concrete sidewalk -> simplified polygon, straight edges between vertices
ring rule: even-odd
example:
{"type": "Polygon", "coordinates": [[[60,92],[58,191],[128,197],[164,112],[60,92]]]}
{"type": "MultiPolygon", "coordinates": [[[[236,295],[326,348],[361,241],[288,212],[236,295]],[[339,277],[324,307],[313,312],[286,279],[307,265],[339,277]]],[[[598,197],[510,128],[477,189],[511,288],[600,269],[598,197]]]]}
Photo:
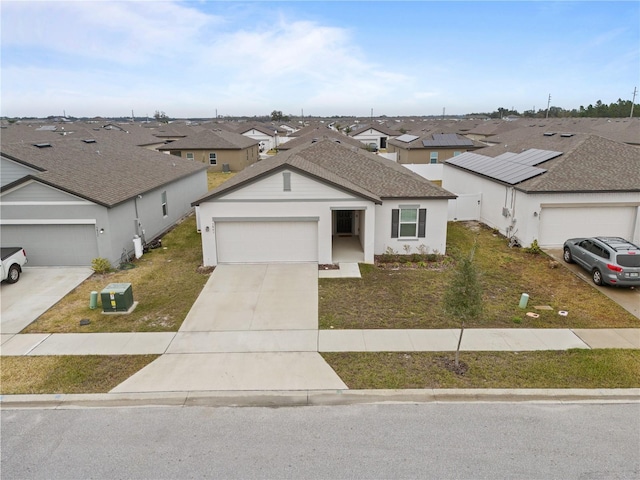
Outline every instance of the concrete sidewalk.
{"type": "MultiPolygon", "coordinates": [[[[0,356],[83,355],[102,355],[242,353],[330,352],[456,351],[459,329],[407,330],[295,330],[184,332],[117,333],[26,334],[3,337],[0,356]]],[[[465,329],[461,346],[461,351],[526,351],[565,350],[574,348],[593,349],[613,348],[630,349],[640,349],[640,329],[465,329]]]]}

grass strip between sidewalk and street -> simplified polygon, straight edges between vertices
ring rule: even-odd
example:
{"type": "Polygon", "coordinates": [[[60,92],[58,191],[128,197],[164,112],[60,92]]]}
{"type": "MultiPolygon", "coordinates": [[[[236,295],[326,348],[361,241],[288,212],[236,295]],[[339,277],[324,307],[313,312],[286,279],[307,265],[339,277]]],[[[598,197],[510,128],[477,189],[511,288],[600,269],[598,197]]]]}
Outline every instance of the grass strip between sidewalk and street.
{"type": "Polygon", "coordinates": [[[464,374],[456,374],[445,367],[445,362],[450,363],[454,357],[454,352],[395,352],[373,353],[322,353],[323,357],[350,389],[413,389],[436,388],[499,388],[504,389],[527,388],[582,388],[587,389],[640,388],[640,351],[616,349],[590,350],[575,349],[566,351],[511,352],[460,352],[460,362],[466,364],[467,370],[464,374]]]}
{"type": "Polygon", "coordinates": [[[119,356],[96,355],[88,356],[68,356],[0,357],[0,391],[1,395],[18,394],[69,394],[106,393],[157,358],[159,355],[141,355],[119,356]]]}

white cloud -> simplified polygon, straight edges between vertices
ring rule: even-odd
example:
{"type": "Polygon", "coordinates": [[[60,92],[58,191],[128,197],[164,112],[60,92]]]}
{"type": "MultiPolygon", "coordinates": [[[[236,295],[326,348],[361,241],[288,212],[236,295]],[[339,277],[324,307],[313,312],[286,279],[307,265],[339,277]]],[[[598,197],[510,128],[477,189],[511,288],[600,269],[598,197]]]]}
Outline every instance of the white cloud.
{"type": "Polygon", "coordinates": [[[131,64],[137,62],[146,62],[157,57],[167,57],[184,51],[197,40],[198,33],[207,27],[221,22],[219,18],[204,14],[183,4],[162,1],[158,2],[137,1],[139,2],[75,1],[68,2],[51,1],[47,2],[2,2],[2,38],[3,48],[18,47],[34,47],[51,53],[72,56],[78,58],[102,59],[117,63],[131,64]]]}

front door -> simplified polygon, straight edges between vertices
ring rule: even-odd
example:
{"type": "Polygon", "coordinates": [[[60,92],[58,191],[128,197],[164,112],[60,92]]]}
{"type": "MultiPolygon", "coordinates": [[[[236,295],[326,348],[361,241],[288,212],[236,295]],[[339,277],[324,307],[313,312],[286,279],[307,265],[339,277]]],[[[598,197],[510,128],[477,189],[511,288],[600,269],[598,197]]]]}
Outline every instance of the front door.
{"type": "Polygon", "coordinates": [[[353,211],[349,210],[336,210],[336,234],[353,234],[353,211]]]}

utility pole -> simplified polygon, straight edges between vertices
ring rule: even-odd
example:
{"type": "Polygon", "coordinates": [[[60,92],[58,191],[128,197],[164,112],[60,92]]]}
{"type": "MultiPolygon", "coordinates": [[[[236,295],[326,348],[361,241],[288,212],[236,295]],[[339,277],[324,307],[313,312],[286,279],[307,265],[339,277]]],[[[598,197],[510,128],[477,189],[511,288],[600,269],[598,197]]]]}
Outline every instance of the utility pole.
{"type": "Polygon", "coordinates": [[[631,118],[633,117],[633,113],[635,101],[636,96],[637,92],[637,87],[634,87],[633,97],[632,101],[630,117],[631,118]]]}
{"type": "Polygon", "coordinates": [[[443,107],[442,119],[444,120],[445,119],[445,115],[446,107],[443,107]]]}
{"type": "Polygon", "coordinates": [[[549,94],[548,99],[548,104],[547,106],[546,117],[544,118],[548,119],[549,113],[550,104],[551,98],[551,94],[549,94]]]}

